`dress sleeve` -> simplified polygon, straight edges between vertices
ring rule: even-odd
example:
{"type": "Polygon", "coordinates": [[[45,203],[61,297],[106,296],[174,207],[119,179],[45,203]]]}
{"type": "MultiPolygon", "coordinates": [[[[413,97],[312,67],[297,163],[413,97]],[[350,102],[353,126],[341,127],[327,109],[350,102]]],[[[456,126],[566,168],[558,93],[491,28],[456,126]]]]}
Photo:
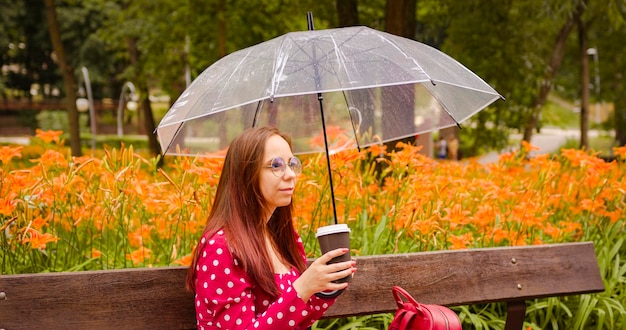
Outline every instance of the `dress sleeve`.
{"type": "Polygon", "coordinates": [[[230,252],[223,232],[219,231],[211,237],[202,239],[200,255],[196,267],[196,290],[195,301],[198,329],[206,329],[210,328],[227,329],[304,329],[317,320],[332,305],[333,299],[321,299],[314,296],[306,303],[298,296],[290,281],[278,283],[282,294],[273,303],[266,300],[256,302],[266,308],[262,313],[256,312],[255,301],[256,297],[253,292],[254,286],[249,277],[230,252]]]}

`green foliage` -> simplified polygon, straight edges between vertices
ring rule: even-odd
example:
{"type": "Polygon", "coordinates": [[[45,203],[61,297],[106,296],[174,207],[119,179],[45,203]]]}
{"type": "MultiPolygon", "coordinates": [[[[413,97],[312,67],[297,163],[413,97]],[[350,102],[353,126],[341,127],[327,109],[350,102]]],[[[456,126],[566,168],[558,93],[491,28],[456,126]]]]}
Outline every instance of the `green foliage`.
{"type": "MultiPolygon", "coordinates": [[[[52,130],[68,132],[69,130],[69,125],[67,112],[62,110],[45,110],[40,112],[36,116],[37,123],[37,127],[45,131],[52,130]]],[[[88,114],[84,114],[79,116],[79,127],[85,133],[89,132],[88,119],[88,114]]]]}
{"type": "Polygon", "coordinates": [[[370,315],[355,317],[350,317],[339,319],[335,319],[321,320],[317,322],[312,326],[312,330],[338,330],[336,329],[344,330],[355,329],[370,330],[387,329],[393,318],[393,314],[373,314],[375,315],[370,315]]]}
{"type": "Polygon", "coordinates": [[[551,127],[556,127],[564,129],[575,129],[579,127],[580,123],[580,114],[573,111],[574,105],[563,101],[563,100],[555,96],[551,96],[549,100],[541,114],[540,121],[540,127],[550,126],[551,127]]]}

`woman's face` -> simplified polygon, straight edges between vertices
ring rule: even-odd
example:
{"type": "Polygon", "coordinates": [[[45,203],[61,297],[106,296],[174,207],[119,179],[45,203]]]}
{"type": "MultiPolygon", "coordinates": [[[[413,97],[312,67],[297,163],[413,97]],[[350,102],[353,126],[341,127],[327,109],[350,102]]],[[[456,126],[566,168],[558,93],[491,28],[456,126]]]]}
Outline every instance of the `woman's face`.
{"type": "Polygon", "coordinates": [[[280,135],[273,135],[266,142],[260,176],[260,189],[269,209],[270,215],[277,207],[286,206],[290,204],[295,187],[297,175],[293,172],[289,166],[286,166],[283,176],[275,174],[273,169],[270,166],[273,158],[281,158],[285,164],[288,164],[290,159],[293,155],[288,143],[280,135]]]}

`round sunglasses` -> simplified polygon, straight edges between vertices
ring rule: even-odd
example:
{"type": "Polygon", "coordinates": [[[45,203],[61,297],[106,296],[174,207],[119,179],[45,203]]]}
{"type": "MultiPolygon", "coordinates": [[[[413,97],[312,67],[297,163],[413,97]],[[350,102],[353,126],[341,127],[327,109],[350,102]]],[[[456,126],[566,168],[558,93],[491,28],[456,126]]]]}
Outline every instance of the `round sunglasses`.
{"type": "Polygon", "coordinates": [[[277,177],[283,177],[286,171],[287,166],[293,171],[295,175],[299,175],[302,171],[302,166],[301,162],[297,157],[293,156],[289,160],[287,164],[282,158],[278,157],[272,158],[269,164],[264,168],[270,168],[273,174],[277,177]]]}

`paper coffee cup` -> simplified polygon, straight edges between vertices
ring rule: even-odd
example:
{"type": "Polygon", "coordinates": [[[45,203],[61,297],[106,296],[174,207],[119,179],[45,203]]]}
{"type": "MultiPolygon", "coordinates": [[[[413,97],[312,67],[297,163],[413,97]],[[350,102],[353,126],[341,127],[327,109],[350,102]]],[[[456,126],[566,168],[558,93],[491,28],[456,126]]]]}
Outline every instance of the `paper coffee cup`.
{"type": "MultiPolygon", "coordinates": [[[[337,224],[317,228],[316,237],[320,245],[320,249],[323,255],[329,251],[339,248],[347,248],[348,252],[338,257],[332,259],[327,263],[333,263],[347,261],[351,261],[350,250],[350,228],[345,224],[337,224]]],[[[329,299],[336,297],[341,294],[345,290],[341,290],[317,292],[316,296],[329,299]]],[[[333,282],[338,283],[350,282],[353,276],[350,275],[346,277],[333,282]]]]}
{"type": "MultiPolygon", "coordinates": [[[[348,252],[340,256],[334,258],[328,263],[334,263],[347,261],[351,261],[350,248],[350,228],[345,224],[337,224],[317,228],[316,237],[318,240],[322,254],[324,254],[332,250],[339,248],[347,248],[348,252]]],[[[334,282],[338,283],[349,282],[353,276],[347,276],[334,282]]]]}

